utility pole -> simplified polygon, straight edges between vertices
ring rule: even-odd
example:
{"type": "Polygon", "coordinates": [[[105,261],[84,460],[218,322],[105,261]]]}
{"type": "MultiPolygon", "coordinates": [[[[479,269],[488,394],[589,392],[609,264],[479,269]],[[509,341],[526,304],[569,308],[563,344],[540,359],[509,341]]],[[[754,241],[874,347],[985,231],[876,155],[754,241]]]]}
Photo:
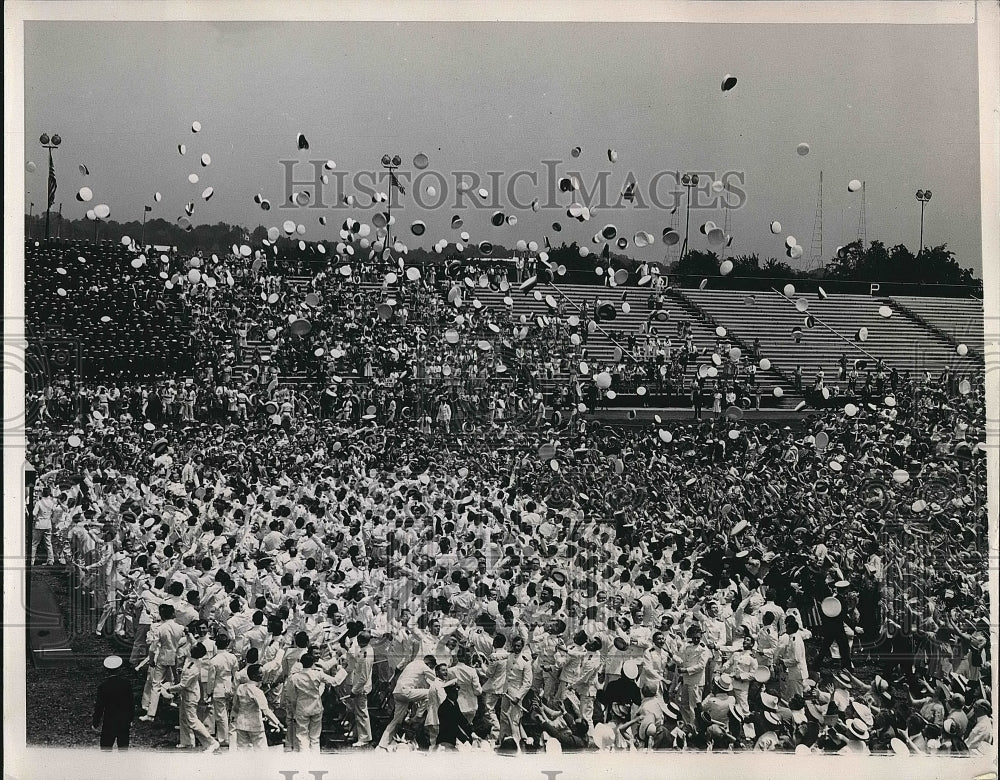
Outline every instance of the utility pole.
{"type": "Polygon", "coordinates": [[[688,254],[689,238],[691,195],[692,189],[697,187],[700,177],[696,174],[689,174],[685,173],[682,177],[681,181],[687,192],[686,226],[684,243],[680,255],[681,260],[688,254]]]}

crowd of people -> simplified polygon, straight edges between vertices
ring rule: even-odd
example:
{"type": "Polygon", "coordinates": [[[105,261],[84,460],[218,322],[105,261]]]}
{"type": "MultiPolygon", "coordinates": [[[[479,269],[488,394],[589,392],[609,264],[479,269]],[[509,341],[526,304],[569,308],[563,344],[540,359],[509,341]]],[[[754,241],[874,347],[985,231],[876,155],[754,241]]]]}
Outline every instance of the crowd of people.
{"type": "Polygon", "coordinates": [[[169,372],[190,375],[199,356],[191,350],[188,312],[176,286],[162,268],[168,265],[128,250],[120,244],[79,241],[28,241],[25,245],[25,314],[29,338],[51,345],[33,355],[28,367],[48,377],[65,373],[99,379],[127,376],[147,378],[169,372]]]}
{"type": "Polygon", "coordinates": [[[821,411],[795,430],[744,421],[736,410],[709,421],[612,430],[585,417],[555,426],[547,419],[470,420],[458,430],[377,409],[349,419],[304,408],[284,419],[150,419],[148,406],[100,396],[70,425],[44,423],[30,432],[28,456],[37,471],[33,551],[38,563],[67,561],[103,608],[97,630],[133,641],[128,658],[108,674],[144,679],[135,729],[169,729],[176,707],[180,747],[317,749],[320,744],[520,751],[602,749],[742,749],[821,752],[967,753],[986,749],[992,738],[982,382],[961,393],[915,386],[871,405],[821,411]]]}
{"type": "Polygon", "coordinates": [[[28,247],[41,265],[28,284],[29,317],[48,317],[47,331],[87,339],[94,317],[111,310],[101,341],[83,345],[84,377],[57,371],[29,391],[28,459],[38,474],[32,505],[32,563],[59,566],[95,606],[95,631],[129,649],[109,658],[94,717],[104,747],[128,745],[131,729],[179,729],[178,747],[313,750],[321,746],[519,751],[608,749],[767,750],[806,752],[971,753],[993,743],[983,376],[908,377],[881,363],[868,369],[842,357],[835,379],[794,377],[818,410],[791,428],[744,419],[743,410],[760,406],[758,342],[742,354],[720,328],[715,344],[697,344],[689,323],[655,316],[667,307],[659,282],[643,292],[650,315],[641,333],[615,331],[604,290],[575,306],[544,298],[535,284],[544,262],[392,266],[311,248],[310,276],[299,277],[272,239],[255,250],[237,245],[223,256],[146,255],[136,247],[28,247]],[[653,394],[691,404],[696,419],[610,428],[592,417],[620,392],[645,406],[653,394]],[[549,314],[529,317],[478,302],[475,289],[545,299],[549,314]],[[150,323],[170,323],[158,364],[143,353],[150,323]],[[617,347],[610,362],[590,358],[587,340],[598,332],[617,347]]]}
{"type": "Polygon", "coordinates": [[[761,391],[755,384],[756,365],[747,357],[730,357],[729,339],[699,345],[685,319],[670,321],[662,285],[640,290],[648,317],[640,332],[618,329],[612,318],[619,307],[601,292],[575,306],[552,299],[548,317],[513,313],[513,296],[529,293],[551,303],[533,283],[542,265],[534,257],[519,265],[452,259],[407,269],[373,260],[349,262],[320,245],[297,251],[266,240],[257,250],[235,245],[231,253],[182,257],[169,250],[141,252],[134,244],[88,246],[81,241],[42,246],[29,241],[29,319],[43,344],[41,362],[46,381],[30,399],[43,413],[60,420],[80,406],[75,396],[122,392],[121,378],[146,388],[156,386],[161,397],[192,394],[195,419],[218,419],[212,395],[229,415],[232,396],[252,399],[250,414],[266,407],[279,383],[288,377],[310,389],[303,397],[313,407],[344,403],[339,385],[377,384],[411,396],[409,407],[435,419],[442,402],[480,417],[510,414],[507,395],[515,388],[514,407],[535,406],[539,393],[551,400],[547,413],[610,405],[620,393],[646,406],[654,395],[671,404],[710,408],[715,397],[748,408],[761,406],[761,391]],[[51,361],[52,338],[67,337],[71,359],[51,361]],[[170,323],[166,340],[143,319],[146,309],[170,323]],[[504,294],[503,305],[484,306],[476,291],[487,288],[504,294]],[[590,354],[594,334],[615,347],[611,356],[590,354]],[[314,274],[296,277],[287,273],[306,254],[314,274]],[[78,378],[82,374],[85,387],[54,382],[51,377],[78,378]],[[607,387],[597,387],[590,379],[604,372],[611,378],[607,387]],[[487,386],[501,386],[503,393],[487,393],[487,386]],[[95,277],[103,294],[92,294],[95,277]]]}

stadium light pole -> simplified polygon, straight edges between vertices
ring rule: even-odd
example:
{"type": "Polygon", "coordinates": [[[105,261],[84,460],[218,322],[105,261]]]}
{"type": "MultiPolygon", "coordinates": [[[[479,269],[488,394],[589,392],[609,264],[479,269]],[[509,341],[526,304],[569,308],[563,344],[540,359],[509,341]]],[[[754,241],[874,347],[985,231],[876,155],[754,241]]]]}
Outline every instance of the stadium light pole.
{"type": "Polygon", "coordinates": [[[395,179],[394,173],[401,165],[402,161],[399,155],[394,155],[384,154],[381,159],[382,165],[388,170],[389,174],[388,195],[386,227],[386,240],[385,251],[382,258],[387,259],[389,256],[388,251],[390,246],[391,236],[391,209],[392,191],[395,179]]]}
{"type": "Polygon", "coordinates": [[[688,241],[690,222],[691,194],[691,190],[697,186],[699,181],[699,176],[696,174],[689,174],[685,173],[682,177],[681,181],[687,192],[686,225],[684,242],[681,253],[681,258],[685,258],[688,251],[688,241]]]}
{"type": "Polygon", "coordinates": [[[48,192],[45,225],[45,239],[48,240],[50,236],[50,210],[55,198],[55,182],[52,153],[53,149],[58,148],[61,143],[61,138],[57,133],[50,137],[47,133],[43,133],[39,139],[41,145],[48,150],[49,175],[48,182],[48,192]]]}
{"type": "Polygon", "coordinates": [[[921,205],[920,230],[920,241],[918,255],[922,253],[924,246],[924,242],[923,238],[924,232],[924,211],[926,203],[931,199],[932,193],[930,190],[926,190],[918,189],[915,196],[921,205]]]}

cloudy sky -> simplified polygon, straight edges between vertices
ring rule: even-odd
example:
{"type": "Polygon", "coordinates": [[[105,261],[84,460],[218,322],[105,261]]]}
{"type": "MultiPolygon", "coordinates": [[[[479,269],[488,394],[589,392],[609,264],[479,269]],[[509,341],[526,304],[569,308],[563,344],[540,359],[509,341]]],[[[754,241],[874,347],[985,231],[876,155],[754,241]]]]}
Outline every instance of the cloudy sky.
{"type": "MultiPolygon", "coordinates": [[[[296,179],[313,179],[309,160],[333,160],[343,179],[332,179],[322,199],[329,204],[350,193],[368,207],[371,176],[384,152],[398,153],[412,179],[414,154],[425,153],[430,163],[418,188],[424,207],[415,202],[413,186],[393,209],[410,245],[458,238],[449,221],[460,211],[473,238],[511,245],[519,238],[588,241],[608,222],[629,237],[641,229],[657,235],[674,220],[683,232],[683,204],[674,216],[673,172],[695,171],[730,180],[732,251],[783,257],[784,237],[791,233],[810,255],[820,170],[824,176],[824,255],[857,237],[861,196],[846,189],[852,178],[866,181],[868,238],[915,248],[919,242],[918,188],[933,189],[925,224],[926,244],[948,243],[962,265],[981,270],[976,36],[973,25],[831,25],[447,23],[99,23],[28,22],[25,28],[25,154],[37,169],[25,175],[26,200],[44,208],[46,159],[36,137],[44,131],[63,135],[55,164],[65,216],[82,217],[88,206],[73,197],[83,185],[121,221],[140,218],[145,202],[154,205],[153,215],[175,221],[194,200],[194,221],[273,226],[289,218],[307,227],[306,239],[333,238],[345,216],[370,221],[373,208],[281,211],[287,161],[297,161],[296,179]],[[583,186],[593,189],[604,171],[609,201],[585,224],[567,219],[568,193],[551,193],[552,176],[578,172],[583,186]],[[485,201],[456,193],[456,171],[478,174],[489,193],[485,201]],[[623,207],[616,198],[630,175],[638,181],[638,202],[623,207]],[[517,217],[517,225],[494,228],[489,219],[496,209],[517,217]],[[418,240],[406,228],[417,218],[427,222],[427,233],[418,240]],[[724,94],[719,84],[728,72],[738,77],[736,88],[724,94]],[[275,207],[263,213],[252,199],[261,192],[275,207]],[[295,148],[300,131],[311,143],[308,153],[295,148]],[[528,204],[535,198],[552,207],[533,212],[528,204]],[[767,230],[770,220],[782,222],[781,236],[767,230]],[[207,203],[199,196],[210,185],[216,193],[207,203]]],[[[723,225],[724,211],[705,192],[691,218],[694,249],[709,246],[695,228],[708,219],[723,225]]],[[[660,260],[668,249],[660,241],[636,255],[660,260]]]]}

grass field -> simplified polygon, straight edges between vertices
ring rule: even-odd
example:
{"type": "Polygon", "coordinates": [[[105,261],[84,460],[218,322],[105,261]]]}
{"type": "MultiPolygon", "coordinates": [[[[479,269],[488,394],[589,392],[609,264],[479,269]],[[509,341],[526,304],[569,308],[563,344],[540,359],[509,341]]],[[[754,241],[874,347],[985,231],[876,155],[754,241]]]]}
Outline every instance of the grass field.
{"type": "MultiPolygon", "coordinates": [[[[96,636],[91,632],[71,635],[73,659],[67,663],[47,668],[36,668],[29,660],[26,666],[26,699],[27,743],[31,745],[58,747],[97,747],[99,735],[91,729],[95,691],[104,675],[102,664],[107,655],[121,652],[109,638],[96,636]]],[[[131,740],[133,746],[143,748],[161,748],[176,745],[178,732],[172,727],[177,724],[176,710],[164,706],[163,713],[156,723],[150,724],[136,721],[133,725],[131,740]]],[[[64,616],[68,614],[70,602],[66,579],[54,570],[36,570],[34,576],[43,579],[50,587],[64,616]]],[[[137,697],[141,691],[144,677],[141,672],[133,682],[137,697]]]]}

